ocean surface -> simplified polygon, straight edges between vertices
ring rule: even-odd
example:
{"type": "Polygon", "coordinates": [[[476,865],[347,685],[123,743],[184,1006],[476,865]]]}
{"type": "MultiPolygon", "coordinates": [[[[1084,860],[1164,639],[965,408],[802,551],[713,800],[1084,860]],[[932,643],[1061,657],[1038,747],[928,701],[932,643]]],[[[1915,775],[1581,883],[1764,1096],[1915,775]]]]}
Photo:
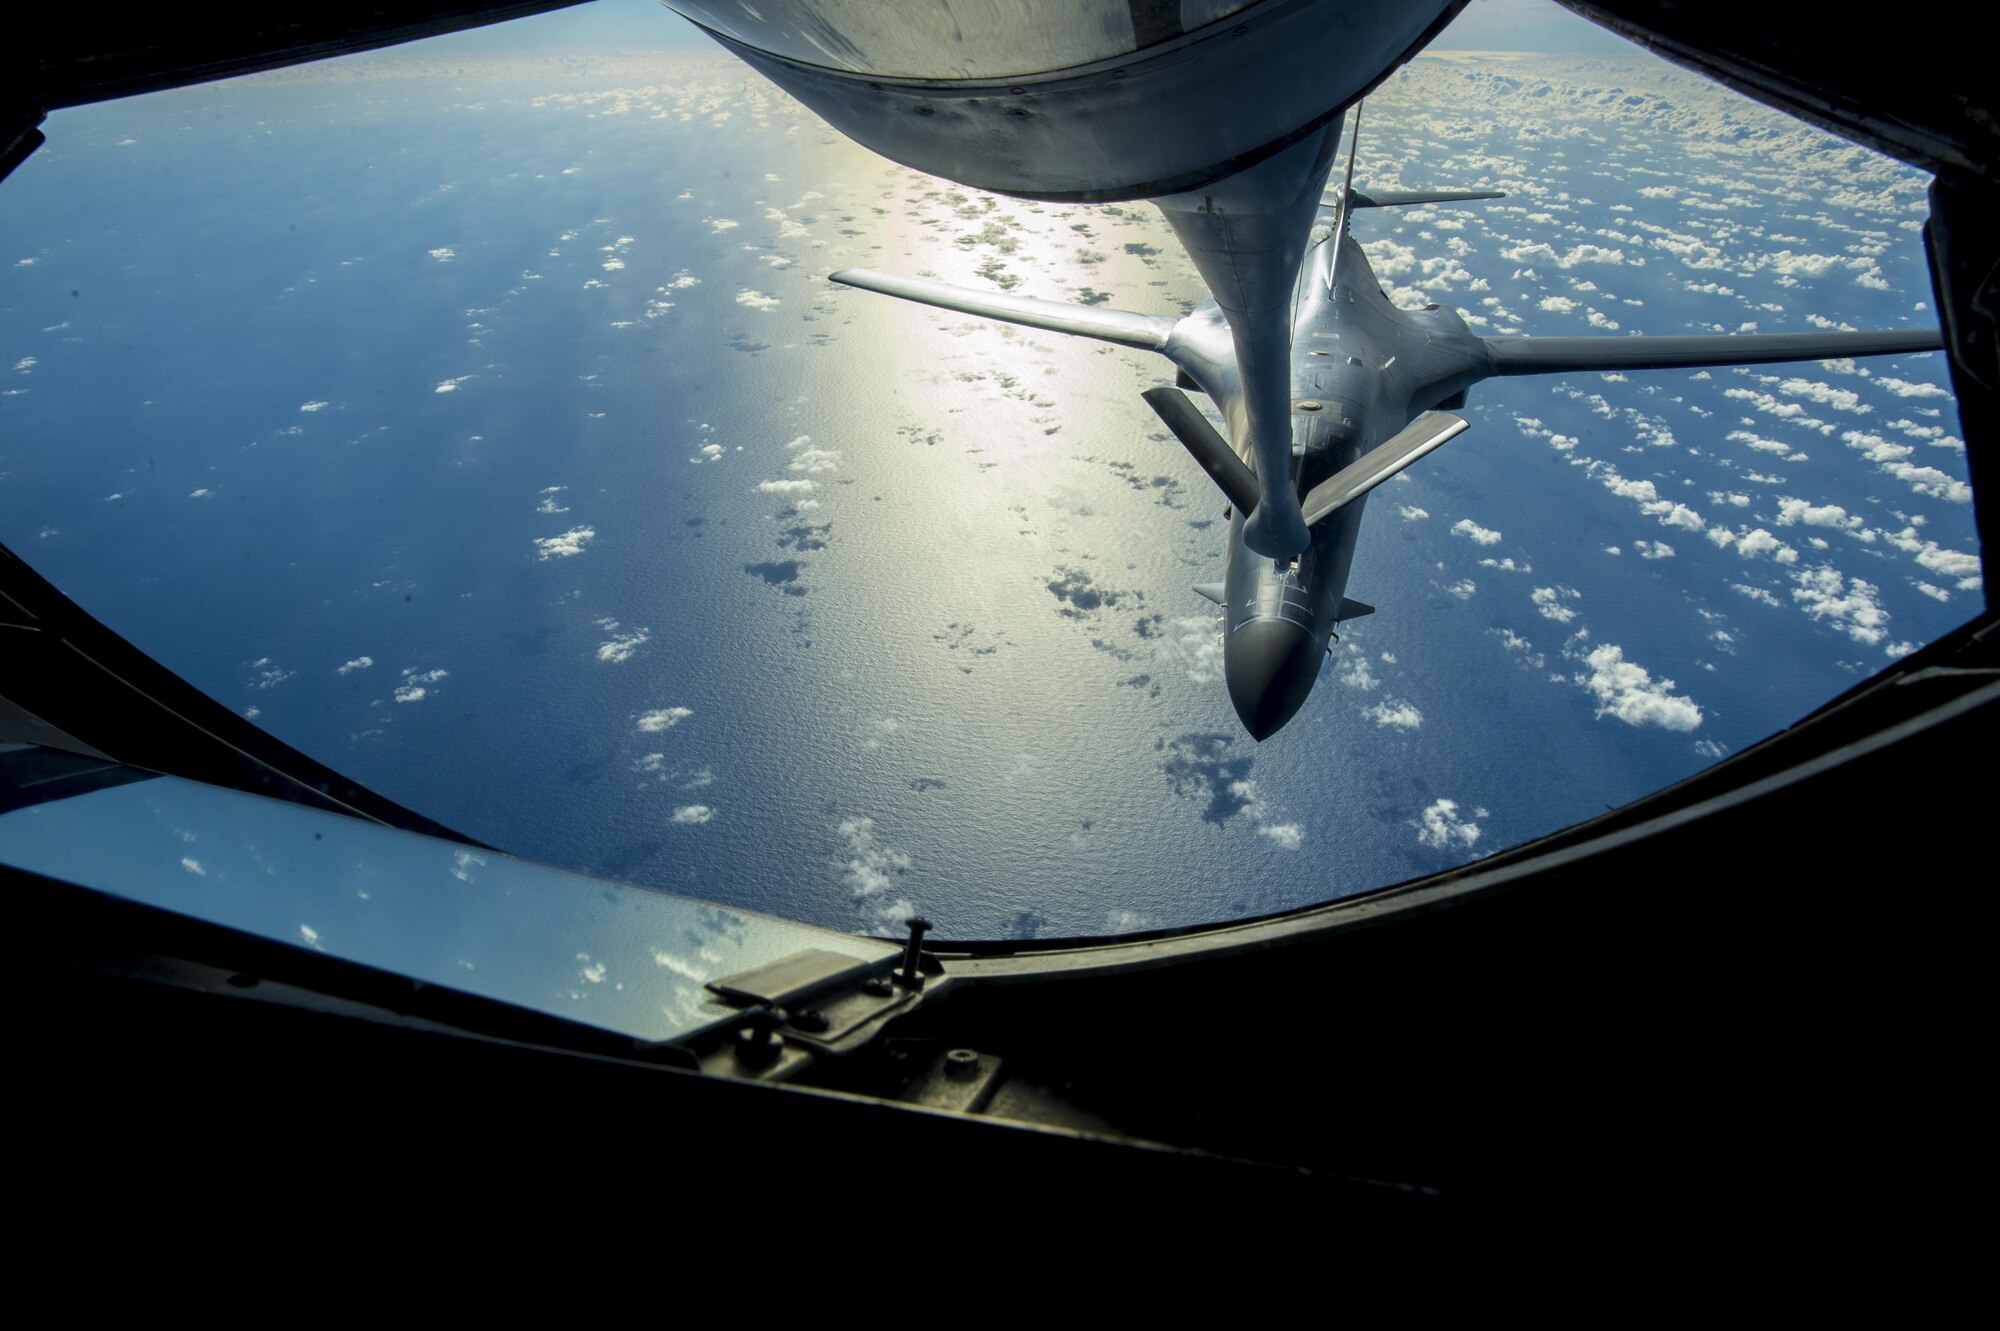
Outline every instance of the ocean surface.
{"type": "MultiPolygon", "coordinates": [[[[1472,391],[1469,433],[1373,495],[1349,593],[1379,610],[1347,627],[1306,710],[1261,746],[1240,731],[1222,688],[1214,609],[1188,589],[1222,575],[1223,502],[1137,397],[1172,371],[1157,357],[911,307],[826,282],[848,264],[1165,314],[1205,295],[1151,208],[1039,206],[950,186],[873,157],[722,55],[444,59],[417,49],[53,115],[45,146],[0,189],[0,539],[136,644],[291,744],[465,833],[534,859],[845,929],[884,930],[919,909],[948,937],[1084,935],[1242,917],[1356,893],[1464,862],[1622,804],[1752,743],[1967,618],[1981,602],[1964,458],[1943,358],[1490,382],[1472,391]]],[[[1363,213],[1355,229],[1397,300],[1459,307],[1481,332],[1571,335],[1929,326],[1922,176],[1639,57],[1424,56],[1368,103],[1356,182],[1370,188],[1501,187],[1504,202],[1363,213]]]]}

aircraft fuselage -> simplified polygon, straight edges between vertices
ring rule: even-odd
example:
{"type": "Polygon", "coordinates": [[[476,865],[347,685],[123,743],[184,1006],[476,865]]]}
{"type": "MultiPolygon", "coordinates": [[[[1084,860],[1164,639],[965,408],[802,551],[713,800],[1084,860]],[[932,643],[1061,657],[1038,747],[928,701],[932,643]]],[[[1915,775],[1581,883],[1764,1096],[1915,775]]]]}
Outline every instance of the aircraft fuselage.
{"type": "MultiPolygon", "coordinates": [[[[1454,311],[1434,305],[1419,311],[1398,310],[1384,294],[1358,243],[1325,222],[1315,227],[1294,288],[1291,359],[1293,489],[1299,495],[1385,441],[1422,412],[1453,396],[1482,376],[1487,362],[1483,346],[1454,311]]],[[[1295,560],[1272,560],[1252,551],[1244,540],[1245,513],[1232,510],[1223,615],[1224,670],[1231,701],[1247,731],[1261,741],[1298,712],[1317,679],[1339,620],[1366,498],[1348,504],[1312,529],[1310,544],[1295,560]]],[[[1176,324],[1165,352],[1217,404],[1233,448],[1254,466],[1243,390],[1227,324],[1216,304],[1207,303],[1176,324]]]]}

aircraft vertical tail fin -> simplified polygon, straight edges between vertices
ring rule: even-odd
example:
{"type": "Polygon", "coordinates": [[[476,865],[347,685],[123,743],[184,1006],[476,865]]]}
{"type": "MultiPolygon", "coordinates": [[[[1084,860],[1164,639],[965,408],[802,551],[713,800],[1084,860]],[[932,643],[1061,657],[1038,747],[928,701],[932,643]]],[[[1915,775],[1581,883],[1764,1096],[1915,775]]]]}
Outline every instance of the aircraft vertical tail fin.
{"type": "Polygon", "coordinates": [[[1337,209],[1331,261],[1327,271],[1327,287],[1333,289],[1341,254],[1348,231],[1353,197],[1353,181],[1362,109],[1362,103],[1356,102],[1349,144],[1349,154],[1337,209]]]}

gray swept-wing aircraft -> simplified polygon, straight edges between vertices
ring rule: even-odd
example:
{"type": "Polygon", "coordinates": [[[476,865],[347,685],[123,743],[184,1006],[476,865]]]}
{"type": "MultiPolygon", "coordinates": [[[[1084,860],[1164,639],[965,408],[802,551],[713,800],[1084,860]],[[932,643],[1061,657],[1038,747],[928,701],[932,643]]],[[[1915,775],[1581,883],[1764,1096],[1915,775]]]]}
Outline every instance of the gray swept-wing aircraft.
{"type": "MultiPolygon", "coordinates": [[[[1241,355],[1244,343],[1232,312],[1214,298],[1180,319],[1037,300],[852,269],[834,272],[833,281],[937,307],[1161,353],[1180,370],[1178,386],[1149,389],[1143,397],[1228,498],[1231,523],[1226,577],[1194,589],[1223,608],[1225,680],[1234,709],[1249,733],[1261,742],[1294,717],[1313,688],[1337,625],[1374,609],[1345,595],[1367,493],[1468,428],[1457,414],[1471,385],[1493,376],[1752,364],[1911,353],[1940,349],[1943,335],[1934,330],[1762,335],[1587,337],[1481,337],[1454,310],[1434,304],[1412,311],[1392,305],[1349,227],[1355,210],[1406,204],[1460,202],[1502,197],[1487,191],[1362,192],[1353,188],[1353,140],[1344,185],[1328,191],[1324,164],[1313,184],[1317,216],[1304,236],[1303,259],[1285,274],[1289,284],[1288,430],[1285,451],[1272,457],[1257,423],[1256,387],[1241,355]],[[1278,504],[1309,534],[1302,549],[1276,557],[1257,539],[1256,518],[1278,504]],[[1181,387],[1193,387],[1212,398],[1229,435],[1218,433],[1181,387]]],[[[1176,201],[1160,201],[1185,241],[1191,236],[1176,201]]],[[[1267,286],[1283,252],[1271,251],[1257,280],[1267,286]]]]}

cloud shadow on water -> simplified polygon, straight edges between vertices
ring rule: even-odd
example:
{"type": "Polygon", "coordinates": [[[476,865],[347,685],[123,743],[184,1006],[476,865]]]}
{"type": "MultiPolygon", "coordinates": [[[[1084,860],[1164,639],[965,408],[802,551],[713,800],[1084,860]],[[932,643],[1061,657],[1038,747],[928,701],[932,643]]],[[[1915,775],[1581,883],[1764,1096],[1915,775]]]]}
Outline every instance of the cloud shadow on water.
{"type": "Polygon", "coordinates": [[[806,594],[807,589],[797,584],[803,567],[802,561],[787,560],[744,565],[744,571],[761,579],[771,586],[778,587],[788,595],[801,596],[806,594]]]}
{"type": "Polygon", "coordinates": [[[1189,732],[1170,741],[1155,741],[1164,755],[1161,768],[1178,796],[1206,797],[1207,803],[1202,819],[1221,826],[1250,806],[1253,798],[1243,787],[1255,759],[1231,756],[1232,736],[1220,732],[1189,732]]]}

